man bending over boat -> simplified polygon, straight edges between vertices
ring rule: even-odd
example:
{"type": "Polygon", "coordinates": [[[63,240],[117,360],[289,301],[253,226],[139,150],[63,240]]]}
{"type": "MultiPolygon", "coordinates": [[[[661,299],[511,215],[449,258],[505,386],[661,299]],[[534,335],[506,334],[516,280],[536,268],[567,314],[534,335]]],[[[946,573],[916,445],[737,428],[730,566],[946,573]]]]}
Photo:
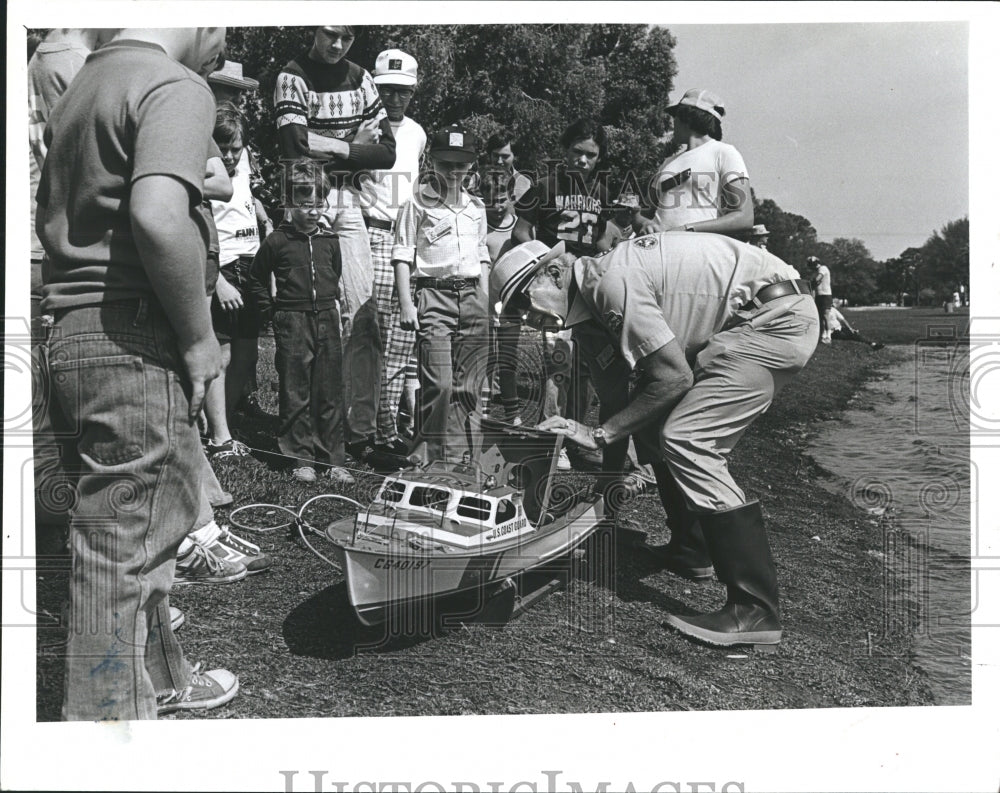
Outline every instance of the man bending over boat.
{"type": "Polygon", "coordinates": [[[715,613],[686,617],[668,615],[666,624],[690,637],[721,646],[779,644],[781,635],[776,574],[758,501],[748,501],[729,473],[726,457],[751,423],[769,407],[775,395],[810,358],[818,342],[818,314],[808,286],[796,270],[767,251],[718,234],[667,232],[631,239],[601,257],[579,257],[534,241],[515,248],[497,262],[490,277],[494,300],[522,309],[533,326],[570,326],[590,364],[603,406],[615,405],[616,413],[603,412],[601,426],[593,427],[562,417],[549,418],[538,427],[561,434],[585,448],[595,450],[635,437],[641,460],[652,464],[671,529],[671,541],[664,551],[669,568],[694,580],[711,576],[712,568],[727,588],[727,604],[715,613]],[[639,378],[631,396],[626,386],[633,369],[639,378]]]}

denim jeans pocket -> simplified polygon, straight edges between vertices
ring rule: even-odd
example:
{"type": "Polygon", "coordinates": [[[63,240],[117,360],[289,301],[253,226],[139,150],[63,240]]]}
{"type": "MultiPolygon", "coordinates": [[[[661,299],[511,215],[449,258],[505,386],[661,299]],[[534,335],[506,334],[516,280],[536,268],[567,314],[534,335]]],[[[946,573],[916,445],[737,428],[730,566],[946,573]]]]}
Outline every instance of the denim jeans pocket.
{"type": "Polygon", "coordinates": [[[77,450],[100,465],[113,466],[131,462],[145,455],[147,415],[145,365],[142,356],[122,354],[84,358],[62,358],[58,355],[49,361],[54,390],[69,420],[78,431],[77,450]]]}

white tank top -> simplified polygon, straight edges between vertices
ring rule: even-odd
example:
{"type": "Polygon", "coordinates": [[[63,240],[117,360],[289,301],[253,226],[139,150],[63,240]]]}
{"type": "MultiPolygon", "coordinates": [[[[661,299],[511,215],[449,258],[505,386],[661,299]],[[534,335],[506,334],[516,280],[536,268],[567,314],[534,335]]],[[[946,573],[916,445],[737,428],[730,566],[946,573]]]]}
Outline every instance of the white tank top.
{"type": "Polygon", "coordinates": [[[244,149],[234,175],[231,178],[234,191],[233,196],[229,202],[211,201],[213,216],[218,232],[220,248],[220,265],[228,264],[242,255],[255,255],[259,249],[260,243],[254,201],[250,187],[250,172],[248,151],[244,149]]]}

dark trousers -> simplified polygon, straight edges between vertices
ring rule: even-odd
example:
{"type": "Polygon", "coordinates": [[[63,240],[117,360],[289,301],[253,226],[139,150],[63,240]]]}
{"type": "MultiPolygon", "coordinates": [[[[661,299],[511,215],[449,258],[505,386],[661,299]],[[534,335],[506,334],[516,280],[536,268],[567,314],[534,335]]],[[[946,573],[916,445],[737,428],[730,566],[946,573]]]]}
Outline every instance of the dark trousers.
{"type": "Polygon", "coordinates": [[[279,379],[279,407],[280,425],[277,442],[282,453],[293,460],[295,467],[312,466],[314,462],[340,466],[344,464],[343,429],[342,352],[340,334],[340,317],[335,307],[314,312],[298,311],[276,311],[273,320],[276,348],[275,364],[279,379]]]}

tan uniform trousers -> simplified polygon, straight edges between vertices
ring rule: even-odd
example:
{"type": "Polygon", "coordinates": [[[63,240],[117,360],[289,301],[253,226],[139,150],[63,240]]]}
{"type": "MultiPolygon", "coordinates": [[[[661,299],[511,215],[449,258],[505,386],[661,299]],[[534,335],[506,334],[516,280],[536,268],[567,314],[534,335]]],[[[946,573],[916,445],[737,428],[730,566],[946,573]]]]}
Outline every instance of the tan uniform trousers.
{"type": "MultiPolygon", "coordinates": [[[[758,311],[737,313],[725,329],[715,334],[698,354],[692,367],[695,383],[664,421],[641,427],[632,434],[639,464],[666,462],[693,511],[719,511],[745,504],[744,493],[736,484],[728,471],[727,456],[753,421],[767,410],[776,394],[810,358],[818,342],[818,313],[813,299],[807,295],[789,295],[767,303],[758,311]]],[[[601,402],[609,411],[621,409],[628,402],[629,367],[620,355],[613,355],[608,336],[595,322],[574,326],[574,338],[590,365],[601,402]]],[[[602,421],[611,417],[602,410],[602,421]]],[[[643,385],[641,372],[636,387],[643,385]]]]}
{"type": "Polygon", "coordinates": [[[694,385],[669,414],[659,433],[659,452],[694,511],[719,511],[745,504],[745,495],[729,474],[727,457],[751,423],[768,409],[777,393],[809,360],[818,343],[819,319],[815,303],[809,295],[789,295],[766,303],[752,314],[740,313],[737,324],[714,335],[698,354],[693,367],[694,385]]]}

